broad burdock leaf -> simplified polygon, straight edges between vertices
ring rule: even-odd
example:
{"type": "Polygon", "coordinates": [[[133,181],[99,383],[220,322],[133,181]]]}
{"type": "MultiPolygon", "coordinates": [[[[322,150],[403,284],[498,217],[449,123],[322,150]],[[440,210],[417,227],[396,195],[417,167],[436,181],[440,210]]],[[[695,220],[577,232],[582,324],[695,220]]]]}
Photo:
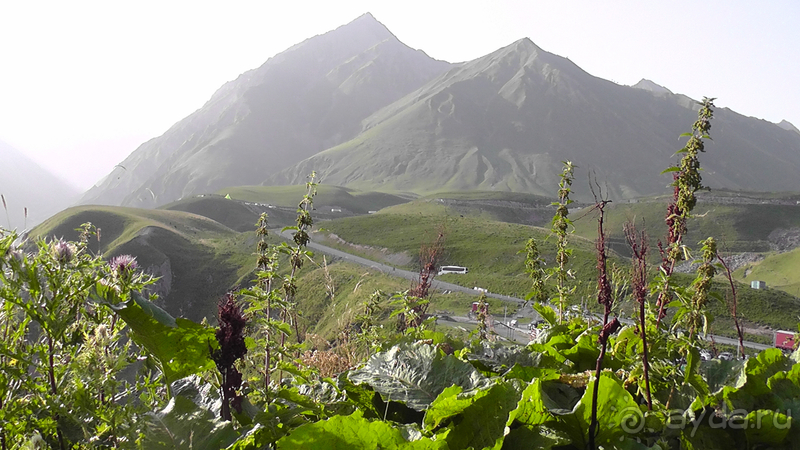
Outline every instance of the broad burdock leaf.
{"type": "MultiPolygon", "coordinates": [[[[429,423],[428,416],[432,416],[430,421],[441,424],[443,419],[450,418],[448,426],[452,431],[447,435],[446,441],[452,449],[471,448],[486,448],[499,449],[502,445],[506,430],[509,415],[518,405],[523,387],[518,380],[504,381],[500,380],[487,389],[480,389],[448,396],[443,399],[441,395],[431,406],[426,415],[425,423],[429,423]]],[[[461,389],[454,386],[448,389],[461,389]]]]}
{"type": "MultiPolygon", "coordinates": [[[[596,444],[606,446],[620,442],[623,437],[635,437],[636,433],[644,431],[644,415],[632,395],[624,389],[620,381],[610,372],[602,372],[599,380],[600,384],[598,394],[597,405],[598,431],[596,439],[596,444]]],[[[552,426],[567,433],[578,448],[584,448],[588,442],[588,431],[591,420],[592,400],[593,387],[597,380],[593,380],[587,387],[583,396],[569,414],[555,414],[557,423],[552,426]]],[[[549,408],[552,413],[557,412],[549,408]]]]}
{"type": "Polygon", "coordinates": [[[142,441],[143,448],[152,449],[177,449],[182,448],[200,450],[206,449],[213,450],[224,448],[233,443],[240,434],[233,429],[232,422],[218,419],[221,402],[217,390],[209,384],[202,384],[198,377],[194,376],[178,380],[171,385],[173,396],[168,404],[161,410],[147,414],[145,431],[142,441]]]}
{"type": "Polygon", "coordinates": [[[304,425],[299,427],[277,442],[277,448],[284,450],[365,450],[388,449],[429,450],[445,450],[450,449],[444,439],[435,440],[425,437],[412,441],[407,440],[405,435],[412,434],[381,421],[371,421],[363,417],[359,410],[348,416],[336,416],[330,419],[304,425]]]}
{"type": "Polygon", "coordinates": [[[471,365],[451,355],[445,355],[435,347],[424,344],[415,343],[392,347],[389,351],[376,354],[369,359],[364,367],[350,373],[348,378],[355,384],[368,384],[387,401],[403,402],[409,407],[418,411],[424,411],[447,388],[454,385],[460,386],[464,391],[488,387],[492,383],[483,376],[471,365]]]}

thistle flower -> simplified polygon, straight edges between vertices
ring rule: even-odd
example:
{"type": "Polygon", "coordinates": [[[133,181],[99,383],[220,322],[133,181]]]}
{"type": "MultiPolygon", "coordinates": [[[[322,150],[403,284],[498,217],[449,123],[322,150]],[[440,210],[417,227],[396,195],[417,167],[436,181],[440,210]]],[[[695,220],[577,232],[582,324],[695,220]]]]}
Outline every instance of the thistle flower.
{"type": "Polygon", "coordinates": [[[127,255],[120,255],[112,258],[109,264],[113,274],[119,279],[125,281],[130,280],[133,274],[139,267],[135,257],[125,254],[127,255]]]}
{"type": "Polygon", "coordinates": [[[51,251],[55,259],[60,263],[65,264],[71,261],[75,254],[75,246],[67,242],[62,239],[60,239],[51,245],[51,251]]]}

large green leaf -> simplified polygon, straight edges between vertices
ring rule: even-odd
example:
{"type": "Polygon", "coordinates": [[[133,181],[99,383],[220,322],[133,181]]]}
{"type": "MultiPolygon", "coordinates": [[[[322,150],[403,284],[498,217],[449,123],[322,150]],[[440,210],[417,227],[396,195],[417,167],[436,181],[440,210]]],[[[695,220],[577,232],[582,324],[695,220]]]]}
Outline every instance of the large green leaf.
{"type": "Polygon", "coordinates": [[[761,445],[776,445],[781,443],[786,437],[792,425],[791,410],[788,415],[779,412],[768,410],[757,410],[749,413],[745,418],[743,427],[750,448],[755,448],[761,445]]]}
{"type": "Polygon", "coordinates": [[[443,420],[447,419],[460,413],[477,400],[487,395],[490,390],[474,390],[465,393],[460,386],[453,385],[445,389],[434,401],[427,410],[424,417],[423,424],[426,429],[431,430],[437,428],[443,420]]]}
{"type": "Polygon", "coordinates": [[[542,380],[537,379],[530,383],[523,392],[520,400],[516,409],[510,412],[506,426],[512,426],[515,422],[530,427],[542,424],[553,418],[543,399],[542,384],[542,380]]]}
{"type": "Polygon", "coordinates": [[[715,394],[721,390],[725,386],[732,386],[737,382],[738,378],[742,371],[745,362],[740,360],[730,360],[712,359],[710,360],[701,362],[698,371],[704,375],[709,391],[715,394]]]}
{"type": "Polygon", "coordinates": [[[227,447],[235,441],[239,435],[234,429],[230,421],[221,421],[219,411],[221,404],[217,391],[210,385],[200,383],[198,378],[190,377],[175,381],[172,385],[173,396],[165,408],[147,415],[145,432],[142,442],[143,448],[156,450],[167,449],[215,450],[227,447]]]}
{"type": "Polygon", "coordinates": [[[389,423],[380,421],[371,421],[363,417],[359,410],[349,416],[335,416],[330,419],[304,425],[297,428],[277,442],[277,448],[285,450],[365,450],[388,449],[429,450],[445,450],[449,448],[445,440],[435,440],[423,437],[417,440],[409,441],[404,436],[404,431],[398,428],[392,427],[389,423]]]}
{"type": "Polygon", "coordinates": [[[468,352],[464,352],[462,358],[467,360],[480,370],[485,372],[489,371],[499,375],[503,373],[516,364],[531,367],[538,367],[542,361],[542,354],[526,347],[520,346],[510,346],[499,343],[492,343],[484,341],[480,341],[477,345],[473,345],[468,352]]]}
{"type": "MultiPolygon", "coordinates": [[[[595,442],[599,445],[613,446],[626,437],[633,437],[644,430],[644,414],[630,393],[624,389],[620,381],[610,372],[603,372],[599,379],[597,418],[598,422],[598,429],[595,442]]],[[[584,394],[570,414],[556,416],[557,421],[561,424],[561,428],[570,435],[574,443],[580,443],[579,448],[585,447],[588,441],[588,432],[591,421],[592,399],[594,386],[597,381],[593,380],[588,384],[584,394]]]]}
{"type": "MultiPolygon", "coordinates": [[[[125,322],[131,330],[131,336],[135,342],[148,350],[159,362],[168,381],[172,381],[215,368],[210,350],[218,346],[214,329],[182,318],[174,318],[160,308],[137,293],[133,293],[131,300],[122,303],[106,302],[125,322]]],[[[97,291],[101,298],[107,298],[112,294],[107,286],[98,284],[97,291]]]]}
{"type": "Polygon", "coordinates": [[[401,402],[418,411],[425,411],[437,397],[447,388],[454,385],[459,386],[466,391],[488,386],[490,382],[471,365],[451,355],[445,355],[433,346],[415,343],[396,346],[387,351],[372,356],[364,367],[349,374],[349,379],[356,384],[366,383],[383,396],[385,401],[394,401],[401,402]]]}
{"type": "Polygon", "coordinates": [[[448,434],[447,441],[451,448],[490,448],[499,447],[502,443],[508,414],[515,409],[520,398],[521,387],[518,380],[501,381],[487,389],[474,390],[469,392],[462,392],[461,386],[452,386],[444,390],[431,405],[427,412],[423,423],[428,430],[436,429],[447,418],[452,431],[448,434]]]}

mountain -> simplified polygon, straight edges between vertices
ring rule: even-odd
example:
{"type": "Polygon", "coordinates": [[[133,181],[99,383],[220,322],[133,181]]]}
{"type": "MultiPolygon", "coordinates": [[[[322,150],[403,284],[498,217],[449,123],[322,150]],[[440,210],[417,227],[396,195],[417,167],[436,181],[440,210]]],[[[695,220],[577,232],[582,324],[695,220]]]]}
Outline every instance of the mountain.
{"type": "MultiPolygon", "coordinates": [[[[358,137],[315,155],[269,179],[269,184],[298,184],[310,170],[317,170],[322,182],[368,190],[401,191],[423,194],[447,190],[504,190],[552,195],[563,160],[571,160],[581,168],[576,174],[577,198],[591,199],[586,182],[590,170],[612,198],[626,198],[663,193],[671,178],[657,174],[677,159],[673,155],[684,143],[677,136],[688,130],[696,119],[697,103],[646,80],[635,87],[623,86],[592,76],[567,59],[544,51],[526,38],[478,59],[450,69],[447,73],[365,119],[362,132],[358,137]]],[[[710,186],[763,191],[800,190],[800,136],[767,121],[746,117],[725,108],[716,110],[707,151],[702,157],[705,183],[710,186]]]]}
{"type": "MultiPolygon", "coordinates": [[[[455,65],[433,59],[404,45],[371,15],[367,14],[346,25],[292,47],[220,88],[202,108],[176,124],[163,135],[144,143],[103,180],[83,196],[80,202],[147,207],[160,206],[197,193],[212,193],[231,186],[303,184],[308,174],[316,170],[322,183],[362,190],[422,195],[445,191],[510,191],[550,196],[557,184],[562,160],[577,163],[575,199],[591,200],[591,193],[585,186],[590,172],[614,200],[664,193],[672,178],[658,173],[677,160],[675,153],[685,142],[678,138],[696,121],[697,101],[645,79],[633,86],[624,86],[590,75],[568,59],[544,51],[526,38],[478,59],[455,65]]],[[[710,141],[701,161],[706,186],[754,191],[800,191],[800,135],[788,122],[778,125],[718,107],[712,125],[710,141]]]]}
{"type": "Polygon", "coordinates": [[[21,230],[31,227],[59,211],[67,207],[78,199],[80,194],[76,189],[22,154],[17,150],[4,142],[0,141],[0,193],[4,197],[8,211],[8,219],[4,213],[0,222],[0,227],[21,230]],[[27,219],[25,215],[25,208],[27,208],[27,219]]]}
{"type": "Polygon", "coordinates": [[[224,187],[237,185],[260,184],[267,176],[317,153],[355,137],[361,130],[361,121],[382,107],[393,102],[448,69],[451,64],[430,58],[424,52],[407,47],[369,13],[339,28],[296,45],[271,58],[260,67],[245,73],[220,88],[202,108],[177,123],[161,136],[144,143],[106,177],[84,195],[80,203],[150,207],[167,203],[192,194],[214,192],[224,187]]]}

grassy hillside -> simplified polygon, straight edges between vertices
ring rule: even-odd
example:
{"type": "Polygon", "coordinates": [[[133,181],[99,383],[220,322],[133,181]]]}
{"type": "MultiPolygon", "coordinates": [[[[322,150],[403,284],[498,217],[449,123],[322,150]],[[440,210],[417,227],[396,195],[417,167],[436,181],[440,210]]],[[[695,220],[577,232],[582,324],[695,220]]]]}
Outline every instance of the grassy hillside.
{"type": "MultiPolygon", "coordinates": [[[[376,270],[345,262],[336,262],[328,266],[328,277],[323,267],[316,267],[305,273],[300,280],[297,298],[303,312],[301,320],[309,332],[328,340],[336,338],[339,332],[347,328],[357,315],[362,313],[364,303],[378,289],[389,295],[395,292],[407,290],[410,286],[410,281],[384,274],[376,270]],[[330,295],[329,286],[333,286],[333,296],[330,295]]],[[[428,312],[444,311],[461,316],[466,316],[477,297],[463,293],[453,293],[445,294],[433,292],[428,312]]],[[[382,311],[379,316],[385,327],[394,327],[397,319],[389,317],[391,311],[395,308],[387,298],[381,304],[382,311]]],[[[504,305],[511,311],[518,305],[488,298],[489,310],[502,313],[504,305]]]]}
{"type": "MultiPolygon", "coordinates": [[[[549,231],[539,228],[495,221],[480,217],[462,215],[434,200],[420,200],[385,209],[374,215],[333,220],[323,224],[326,230],[337,235],[346,242],[388,250],[386,253],[407,253],[411,262],[403,265],[412,270],[417,270],[416,262],[421,245],[432,242],[441,227],[445,233],[445,249],[441,264],[467,266],[470,272],[465,275],[444,275],[439,279],[469,287],[480,286],[493,292],[520,297],[525,297],[531,285],[525,271],[523,250],[528,239],[533,236],[539,241],[540,249],[549,265],[554,264],[554,239],[546,239],[549,231]]],[[[575,236],[572,240],[576,249],[572,265],[580,280],[589,285],[594,275],[594,245],[591,241],[575,236]]],[[[374,257],[368,250],[339,244],[343,250],[374,257]]]]}
{"type": "Polygon", "coordinates": [[[109,258],[121,254],[134,254],[142,268],[162,278],[154,288],[161,295],[160,304],[170,313],[198,321],[205,317],[214,318],[216,301],[232,286],[246,279],[253,266],[252,253],[255,240],[253,234],[240,234],[208,218],[180,211],[144,210],[132,208],[82,206],[68,209],[52,217],[32,231],[32,236],[50,237],[55,236],[71,240],[78,239],[77,229],[82,223],[90,222],[100,229],[100,239],[90,241],[90,249],[109,258]]]}
{"type": "Polygon", "coordinates": [[[763,260],[751,266],[742,268],[736,271],[735,275],[737,279],[749,285],[750,282],[756,280],[766,281],[768,289],[779,289],[795,296],[800,297],[800,247],[788,252],[779,254],[772,254],[768,256],[763,260]]]}
{"type": "MultiPolygon", "coordinates": [[[[766,252],[771,250],[769,236],[775,229],[786,229],[800,227],[800,206],[774,203],[750,203],[744,204],[724,203],[701,196],[694,210],[695,216],[687,222],[688,232],[685,242],[692,246],[709,236],[714,236],[724,250],[734,252],[766,252]]],[[[627,221],[635,219],[638,225],[645,221],[651,241],[651,248],[655,249],[656,241],[666,235],[666,227],[664,220],[668,197],[642,199],[635,203],[611,203],[607,208],[608,229],[613,249],[625,254],[630,253],[624,241],[623,224],[627,221]]],[[[587,218],[594,216],[587,209],[572,215],[576,228],[576,233],[584,237],[593,236],[596,231],[595,222],[587,218]]]]}
{"type": "Polygon", "coordinates": [[[491,220],[528,225],[549,227],[554,211],[551,204],[555,199],[548,197],[516,192],[492,191],[465,191],[463,192],[441,192],[425,197],[447,206],[460,215],[478,216],[491,220]]]}
{"type": "MultiPolygon", "coordinates": [[[[364,192],[338,186],[320,184],[317,188],[317,194],[314,200],[315,208],[322,210],[325,207],[338,207],[357,214],[366,214],[370,211],[376,211],[386,207],[403,203],[410,199],[381,192],[364,192]]],[[[306,192],[305,186],[299,185],[292,185],[288,186],[243,186],[224,188],[217,193],[223,196],[229,195],[233,198],[249,202],[256,202],[285,207],[295,208],[306,192]]]]}

